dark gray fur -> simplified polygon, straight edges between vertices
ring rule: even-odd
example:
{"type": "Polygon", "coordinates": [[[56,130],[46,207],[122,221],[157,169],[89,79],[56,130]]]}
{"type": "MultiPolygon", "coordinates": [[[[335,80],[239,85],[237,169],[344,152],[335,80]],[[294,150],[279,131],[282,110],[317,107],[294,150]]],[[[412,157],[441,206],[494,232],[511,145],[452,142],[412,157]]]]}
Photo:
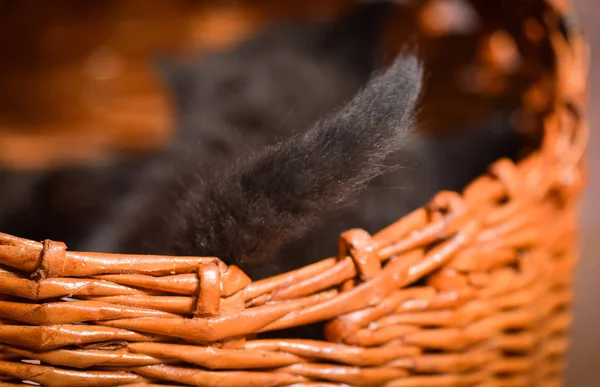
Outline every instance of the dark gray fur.
{"type": "Polygon", "coordinates": [[[259,150],[246,152],[234,161],[217,162],[209,158],[196,164],[196,169],[188,175],[176,171],[177,181],[166,191],[156,191],[147,203],[138,207],[137,216],[130,214],[120,224],[130,224],[113,235],[118,241],[113,250],[127,252],[218,256],[227,262],[249,268],[267,262],[279,263],[283,260],[289,260],[297,266],[322,257],[298,255],[291,257],[278,257],[281,248],[303,236],[309,230],[333,214],[363,189],[371,180],[385,171],[384,163],[391,154],[401,149],[412,124],[413,111],[421,89],[421,66],[415,57],[402,57],[390,68],[375,78],[345,106],[316,123],[308,129],[259,150]]]}

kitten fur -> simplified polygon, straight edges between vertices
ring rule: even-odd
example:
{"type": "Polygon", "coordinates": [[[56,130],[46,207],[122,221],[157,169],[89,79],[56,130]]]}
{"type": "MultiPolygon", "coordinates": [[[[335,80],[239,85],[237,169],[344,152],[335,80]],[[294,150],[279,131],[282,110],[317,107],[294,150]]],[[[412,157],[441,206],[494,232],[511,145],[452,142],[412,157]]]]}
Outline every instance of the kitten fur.
{"type": "MultiPolygon", "coordinates": [[[[256,151],[248,152],[231,162],[197,164],[197,170],[187,176],[177,176],[184,181],[180,188],[154,198],[151,205],[143,206],[128,230],[121,230],[115,250],[127,252],[218,256],[226,262],[246,268],[274,260],[283,245],[299,237],[363,188],[383,170],[383,165],[389,155],[400,149],[412,122],[412,114],[421,90],[422,68],[415,57],[400,57],[389,69],[369,82],[365,88],[343,107],[328,115],[307,130],[256,151]]],[[[306,257],[293,260],[301,264],[306,263],[306,257]]]]}

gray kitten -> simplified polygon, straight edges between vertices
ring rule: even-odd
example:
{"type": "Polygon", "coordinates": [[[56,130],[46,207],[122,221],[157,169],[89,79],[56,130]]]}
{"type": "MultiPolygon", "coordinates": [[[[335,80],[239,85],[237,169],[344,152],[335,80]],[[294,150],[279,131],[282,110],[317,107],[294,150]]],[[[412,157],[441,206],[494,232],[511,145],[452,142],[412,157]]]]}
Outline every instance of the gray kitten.
{"type": "Polygon", "coordinates": [[[335,254],[339,233],[358,226],[374,233],[427,202],[440,189],[460,189],[498,157],[511,156],[516,149],[516,138],[506,116],[473,128],[464,128],[449,137],[429,138],[413,132],[415,107],[422,88],[422,66],[414,56],[400,56],[390,68],[376,75],[361,88],[377,65],[379,32],[385,3],[362,5],[337,25],[303,30],[297,26],[289,30],[275,28],[229,51],[204,57],[186,68],[172,68],[169,77],[178,100],[180,132],[191,136],[173,146],[174,152],[161,163],[162,175],[148,178],[141,189],[122,204],[122,208],[94,242],[91,249],[128,253],[217,256],[230,264],[236,264],[256,279],[291,270],[335,254]]]}

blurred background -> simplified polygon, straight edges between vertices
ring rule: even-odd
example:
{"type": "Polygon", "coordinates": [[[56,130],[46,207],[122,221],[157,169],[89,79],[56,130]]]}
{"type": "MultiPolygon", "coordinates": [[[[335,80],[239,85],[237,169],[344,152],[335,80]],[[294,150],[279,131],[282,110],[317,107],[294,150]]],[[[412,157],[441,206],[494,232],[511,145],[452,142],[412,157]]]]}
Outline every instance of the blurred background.
{"type": "MultiPolygon", "coordinates": [[[[174,120],[173,104],[154,65],[157,58],[168,56],[183,58],[216,49],[222,49],[250,36],[274,20],[331,21],[351,6],[352,0],[254,1],[214,1],[172,0],[168,2],[152,2],[139,0],[69,1],[0,0],[0,168],[5,171],[46,171],[67,166],[101,163],[126,154],[142,154],[164,146],[172,135],[174,120]]],[[[433,74],[426,89],[422,129],[436,133],[524,101],[515,118],[532,140],[539,139],[540,129],[533,119],[544,110],[545,97],[553,87],[549,77],[550,53],[537,18],[542,18],[539,2],[528,0],[472,0],[472,5],[486,21],[476,26],[459,0],[424,0],[418,10],[407,0],[402,0],[383,37],[385,46],[392,56],[417,28],[420,32],[419,47],[427,58],[433,74]],[[519,66],[514,66],[518,54],[519,66]]],[[[582,215],[583,258],[578,270],[576,312],[568,378],[568,386],[600,386],[600,279],[600,207],[600,174],[595,172],[600,163],[600,137],[592,133],[589,151],[589,186],[582,215]]],[[[580,16],[592,49],[590,117],[592,129],[600,123],[600,111],[594,108],[600,101],[600,71],[594,67],[600,46],[600,2],[596,0],[574,0],[574,6],[580,16]]],[[[0,194],[20,194],[12,180],[0,178],[0,194]]],[[[552,0],[555,7],[563,7],[566,1],[552,0]]]]}
{"type": "Polygon", "coordinates": [[[588,162],[589,166],[588,187],[581,218],[583,250],[581,261],[579,265],[576,286],[575,322],[573,330],[572,347],[570,354],[568,374],[568,386],[595,386],[600,385],[600,309],[600,283],[598,279],[600,275],[600,208],[598,204],[600,199],[600,174],[597,169],[600,165],[600,136],[596,129],[600,124],[600,112],[598,108],[600,100],[600,25],[597,21],[600,16],[600,2],[593,0],[574,0],[574,6],[582,21],[591,50],[591,61],[589,85],[590,98],[589,103],[589,114],[591,133],[591,137],[588,149],[588,162]]]}

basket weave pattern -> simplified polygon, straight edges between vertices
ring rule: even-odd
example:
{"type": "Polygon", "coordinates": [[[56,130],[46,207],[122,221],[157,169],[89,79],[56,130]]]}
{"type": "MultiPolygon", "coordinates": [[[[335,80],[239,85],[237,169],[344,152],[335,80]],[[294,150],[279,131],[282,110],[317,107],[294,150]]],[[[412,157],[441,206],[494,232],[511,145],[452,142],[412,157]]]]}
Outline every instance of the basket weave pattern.
{"type": "Polygon", "coordinates": [[[556,84],[552,113],[544,121],[545,136],[542,148],[517,164],[501,159],[492,166],[489,174],[472,182],[463,193],[441,192],[431,202],[373,236],[358,228],[342,234],[338,256],[273,278],[252,282],[242,271],[215,258],[119,255],[70,252],[63,243],[51,241],[35,242],[0,233],[0,386],[20,385],[27,380],[46,386],[364,386],[549,386],[561,384],[570,318],[573,272],[577,259],[577,198],[583,185],[582,158],[586,144],[585,97],[588,52],[580,35],[572,34],[568,39],[557,31],[550,37],[556,56],[555,70],[556,84]],[[325,320],[327,341],[255,338],[257,333],[307,324],[325,320]]]}

